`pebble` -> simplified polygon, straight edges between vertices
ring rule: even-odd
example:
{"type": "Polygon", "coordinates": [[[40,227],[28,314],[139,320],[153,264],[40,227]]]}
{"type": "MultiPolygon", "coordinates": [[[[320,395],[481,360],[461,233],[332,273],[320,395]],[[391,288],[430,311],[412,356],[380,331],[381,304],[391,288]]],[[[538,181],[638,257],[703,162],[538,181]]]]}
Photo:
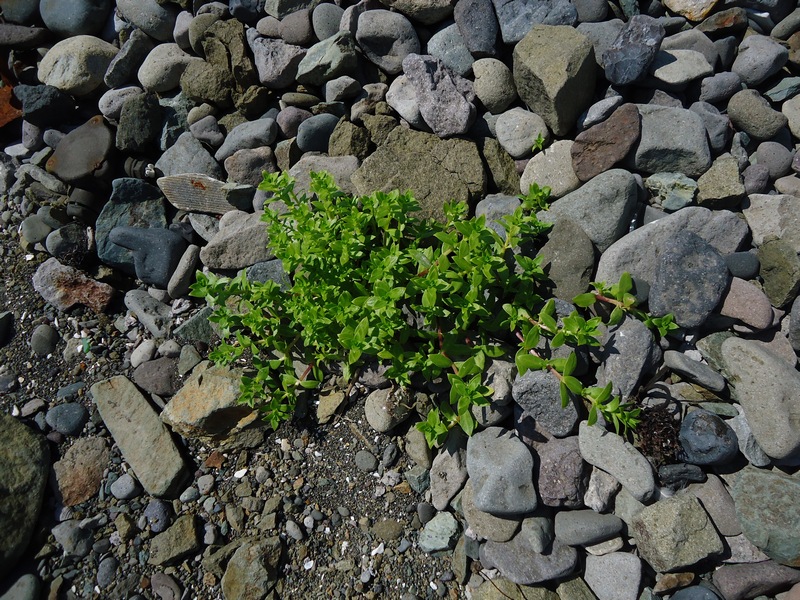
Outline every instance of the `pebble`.
{"type": "Polygon", "coordinates": [[[45,357],[55,352],[58,343],[60,339],[57,329],[48,324],[42,324],[36,327],[31,337],[30,342],[31,349],[36,356],[45,357]]]}
{"type": "Polygon", "coordinates": [[[83,428],[89,420],[89,413],[83,405],[74,402],[62,403],[48,410],[45,416],[45,420],[49,426],[59,433],[69,436],[75,436],[79,435],[83,428]]]}
{"type": "Polygon", "coordinates": [[[110,489],[111,494],[116,498],[120,500],[130,500],[141,495],[142,489],[138,483],[128,472],[119,477],[111,484],[110,489]]]}
{"type": "Polygon", "coordinates": [[[378,460],[370,451],[362,450],[355,454],[355,464],[358,469],[367,472],[372,472],[376,470],[378,466],[378,460]]]}
{"type": "Polygon", "coordinates": [[[682,422],[679,437],[682,449],[681,459],[688,463],[700,465],[720,465],[730,463],[738,452],[738,440],[736,435],[733,431],[720,417],[702,409],[698,409],[689,413],[682,422]]]}
{"type": "Polygon", "coordinates": [[[620,552],[615,552],[602,556],[587,556],[585,571],[583,578],[593,594],[600,600],[637,600],[642,578],[642,567],[641,560],[631,554],[620,552]]]}

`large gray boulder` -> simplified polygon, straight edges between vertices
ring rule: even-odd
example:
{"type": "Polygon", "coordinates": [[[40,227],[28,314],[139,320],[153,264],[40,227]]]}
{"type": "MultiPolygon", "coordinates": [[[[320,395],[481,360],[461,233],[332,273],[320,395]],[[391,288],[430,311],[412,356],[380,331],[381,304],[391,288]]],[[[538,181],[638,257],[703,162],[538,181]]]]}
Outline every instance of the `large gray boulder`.
{"type": "Polygon", "coordinates": [[[4,578],[12,569],[27,547],[33,535],[38,519],[49,471],[49,451],[46,440],[43,436],[36,433],[9,415],[0,413],[0,491],[0,566],[0,579],[4,578]]]}

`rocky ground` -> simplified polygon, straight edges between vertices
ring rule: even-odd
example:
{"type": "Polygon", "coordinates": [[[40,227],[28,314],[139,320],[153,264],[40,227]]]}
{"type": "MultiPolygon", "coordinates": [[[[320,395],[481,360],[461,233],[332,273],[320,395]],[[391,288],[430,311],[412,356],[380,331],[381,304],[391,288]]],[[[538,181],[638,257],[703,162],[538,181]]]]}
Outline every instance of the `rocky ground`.
{"type": "MultiPolygon", "coordinates": [[[[800,598],[800,373],[800,301],[800,161],[794,158],[800,127],[800,10],[788,0],[620,0],[362,0],[356,4],[307,1],[18,0],[2,2],[0,117],[0,256],[5,274],[0,304],[0,598],[467,598],[743,600],[800,598]],[[263,171],[289,170],[303,187],[311,170],[328,170],[347,192],[412,189],[427,216],[441,216],[443,200],[460,199],[492,220],[512,211],[533,182],[551,187],[553,203],[540,218],[555,223],[541,249],[562,311],[594,281],[613,282],[631,272],[639,301],[655,315],[672,313],[681,329],[660,340],[632,317],[609,329],[580,376],[587,385],[607,383],[645,409],[643,423],[632,440],[585,422],[587,409],[577,402],[561,410],[558,387],[546,372],[519,374],[500,360],[492,366],[493,405],[474,413],[481,429],[470,439],[453,435],[444,448],[431,452],[415,427],[415,403],[400,401],[378,373],[369,370],[347,391],[332,386],[302,401],[294,419],[273,432],[236,402],[239,370],[213,366],[205,360],[214,338],[204,303],[187,295],[197,268],[225,274],[246,268],[251,279],[286,278],[271,254],[260,214],[267,199],[256,187],[263,171]]],[[[414,389],[417,407],[437,391],[414,389]]]]}

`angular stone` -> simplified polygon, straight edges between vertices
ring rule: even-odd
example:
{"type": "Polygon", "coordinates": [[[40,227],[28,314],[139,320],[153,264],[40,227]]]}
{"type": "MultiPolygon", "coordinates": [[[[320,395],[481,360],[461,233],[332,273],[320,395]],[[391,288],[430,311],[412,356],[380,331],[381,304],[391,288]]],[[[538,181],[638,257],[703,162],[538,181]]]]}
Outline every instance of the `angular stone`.
{"type": "Polygon", "coordinates": [[[474,95],[471,82],[455,74],[438,59],[429,55],[408,54],[402,64],[404,74],[414,89],[421,116],[436,135],[442,138],[465,134],[474,121],[476,112],[472,102],[474,95]]]}
{"type": "MultiPolygon", "coordinates": [[[[472,600],[558,600],[569,596],[561,596],[545,588],[538,586],[530,586],[518,585],[502,577],[498,577],[491,580],[486,580],[478,587],[472,591],[472,600]]],[[[576,596],[574,600],[584,600],[584,598],[576,596]]],[[[594,598],[587,598],[585,600],[594,600],[594,598]]]]}
{"type": "Polygon", "coordinates": [[[591,103],[596,73],[593,48],[588,38],[571,27],[542,25],[537,25],[514,47],[513,73],[519,96],[531,111],[541,116],[556,136],[564,136],[574,127],[579,116],[591,103]]]}
{"type": "Polygon", "coordinates": [[[763,281],[763,289],[773,305],[780,308],[793,301],[797,296],[800,289],[800,259],[790,244],[780,239],[770,239],[758,248],[757,254],[760,264],[760,275],[763,281]]]}
{"type": "Polygon", "coordinates": [[[568,508],[573,509],[583,507],[583,498],[588,484],[590,467],[584,462],[580,453],[577,435],[563,439],[553,439],[536,447],[540,462],[536,483],[543,504],[547,506],[568,508]]]}
{"type": "Polygon", "coordinates": [[[198,552],[202,546],[195,515],[191,514],[183,514],[165,531],[155,536],[150,543],[150,556],[147,564],[158,566],[177,564],[182,560],[198,552]]]}
{"type": "Polygon", "coordinates": [[[744,198],[746,191],[740,172],[737,159],[727,153],[716,158],[710,168],[697,180],[698,190],[697,201],[698,205],[713,209],[736,208],[744,198]]]}
{"type": "Polygon", "coordinates": [[[186,131],[179,136],[176,142],[165,151],[154,165],[165,176],[185,174],[202,174],[219,180],[226,178],[223,169],[210,153],[190,132],[186,131]]]}
{"type": "Polygon", "coordinates": [[[480,510],[498,516],[509,516],[525,514],[534,510],[538,504],[533,479],[534,458],[524,443],[509,430],[497,427],[491,427],[472,435],[467,444],[467,470],[473,485],[475,506],[480,510]]]}
{"type": "Polygon", "coordinates": [[[161,419],[183,437],[194,438],[210,441],[224,440],[255,420],[254,410],[238,402],[241,373],[221,366],[215,366],[208,368],[196,367],[191,376],[167,404],[161,414],[161,419]]]}
{"type": "Polygon", "coordinates": [[[458,522],[450,512],[439,512],[429,521],[425,525],[419,536],[418,544],[421,551],[429,553],[450,550],[455,546],[459,530],[458,522]]]}
{"type": "Polygon", "coordinates": [[[431,502],[436,509],[441,511],[446,510],[451,501],[461,490],[468,477],[466,465],[466,451],[461,440],[455,436],[451,435],[446,443],[433,460],[430,477],[431,502]]]}
{"type": "Polygon", "coordinates": [[[355,41],[352,34],[348,31],[340,31],[335,35],[320,42],[310,48],[298,65],[297,74],[297,81],[304,84],[321,86],[326,82],[343,75],[349,75],[354,71],[358,63],[355,41]]]}
{"type": "Polygon", "coordinates": [[[116,140],[116,148],[123,152],[134,154],[142,154],[151,149],[151,145],[159,139],[163,126],[162,108],[159,104],[155,94],[149,93],[131,95],[122,106],[118,120],[116,140]]]}
{"type": "Polygon", "coordinates": [[[657,206],[668,212],[673,212],[681,209],[693,203],[697,192],[697,183],[693,180],[680,173],[657,173],[644,180],[645,187],[652,195],[651,202],[655,202],[657,206]]]}
{"type": "Polygon", "coordinates": [[[686,487],[686,492],[698,498],[721,535],[728,537],[740,535],[743,530],[737,516],[733,498],[721,478],[709,473],[707,480],[701,483],[693,483],[686,487]]]}
{"type": "Polygon", "coordinates": [[[223,182],[198,172],[197,174],[180,174],[158,178],[156,183],[168,201],[177,209],[192,212],[198,212],[214,214],[222,214],[234,210],[246,210],[252,208],[252,201],[256,190],[250,185],[223,182]]]}
{"type": "Polygon", "coordinates": [[[679,172],[691,177],[699,177],[711,166],[711,155],[705,126],[699,115],[686,109],[651,105],[637,105],[642,119],[640,140],[635,152],[634,161],[636,169],[648,173],[667,172],[679,172]]]}
{"type": "Polygon", "coordinates": [[[540,249],[539,256],[543,257],[542,266],[554,285],[553,292],[554,296],[568,302],[578,295],[588,290],[594,265],[594,248],[591,241],[582,228],[569,219],[565,218],[557,221],[549,233],[548,240],[540,249]]]}
{"type": "Polygon", "coordinates": [[[87,306],[97,313],[103,313],[110,303],[115,294],[114,288],[107,284],[90,279],[77,269],[73,267],[63,265],[55,258],[50,258],[39,266],[32,279],[33,287],[45,300],[59,310],[66,311],[79,303],[87,306]]]}
{"type": "Polygon", "coordinates": [[[278,579],[278,573],[283,545],[279,537],[275,536],[264,539],[247,538],[236,548],[227,564],[221,583],[221,587],[225,598],[238,598],[245,599],[266,597],[274,587],[278,579]]]}
{"type": "Polygon", "coordinates": [[[662,49],[656,55],[650,66],[650,71],[654,79],[661,83],[664,89],[682,90],[691,82],[714,74],[714,70],[703,54],[695,50],[685,49],[676,49],[666,50],[662,49]]]}
{"type": "Polygon", "coordinates": [[[186,241],[180,234],[168,229],[148,229],[132,227],[116,227],[110,233],[108,238],[112,243],[130,250],[133,254],[135,272],[138,279],[145,283],[156,286],[161,289],[165,289],[186,247],[186,241]]]}
{"type": "Polygon", "coordinates": [[[722,553],[723,547],[722,541],[699,501],[692,496],[678,496],[665,499],[643,509],[632,521],[631,532],[637,543],[637,547],[642,556],[656,571],[663,572],[678,570],[695,564],[702,560],[716,557],[722,553]]]}
{"type": "Polygon", "coordinates": [[[645,15],[633,15],[618,34],[612,44],[602,53],[601,57],[605,72],[606,79],[614,85],[625,85],[635,82],[645,75],[656,54],[665,35],[665,30],[662,24],[652,17],[645,15]]]}
{"type": "Polygon", "coordinates": [[[527,415],[533,418],[537,424],[554,436],[563,437],[570,435],[573,431],[579,419],[579,415],[574,401],[562,408],[561,403],[559,382],[550,372],[543,371],[529,371],[515,378],[512,393],[515,401],[527,415]]]}
{"type": "Polygon", "coordinates": [[[105,263],[131,274],[135,274],[134,259],[130,250],[114,243],[110,238],[111,230],[123,226],[147,229],[151,227],[165,229],[167,224],[163,197],[159,189],[139,179],[129,178],[121,178],[113,180],[111,196],[101,211],[96,223],[96,239],[98,257],[105,263]]]}
{"type": "Polygon", "coordinates": [[[613,552],[602,556],[587,556],[584,578],[597,600],[638,600],[642,577],[642,563],[638,557],[626,552],[613,552]]]}
{"type": "Polygon", "coordinates": [[[776,237],[791,245],[795,252],[800,253],[800,198],[792,195],[749,194],[747,202],[744,203],[742,211],[753,236],[753,242],[756,246],[760,246],[770,237],[776,237]]]}
{"type": "Polygon", "coordinates": [[[572,27],[577,23],[577,10],[571,3],[563,0],[492,0],[499,24],[500,33],[505,44],[516,44],[534,27],[540,24],[551,26],[565,25],[572,27]]]}
{"type": "Polygon", "coordinates": [[[682,16],[691,21],[702,21],[714,8],[718,4],[718,0],[665,0],[664,5],[672,11],[682,16]]]}
{"type": "Polygon", "coordinates": [[[261,211],[254,213],[245,213],[241,211],[232,211],[225,214],[229,218],[210,242],[200,250],[200,259],[205,266],[215,269],[240,269],[274,258],[274,253],[268,245],[269,240],[266,225],[261,219],[261,211]]]}
{"type": "Polygon", "coordinates": [[[497,55],[497,36],[499,32],[499,26],[491,0],[463,0],[455,4],[453,18],[469,52],[478,59],[497,55]]]}
{"type": "Polygon", "coordinates": [[[53,464],[53,470],[58,487],[60,498],[64,505],[70,507],[79,504],[96,496],[101,485],[104,472],[108,465],[110,454],[105,442],[102,438],[96,437],[80,438],[67,450],[62,459],[53,464]]]}
{"type": "Polygon", "coordinates": [[[588,181],[594,177],[610,169],[622,160],[634,146],[639,139],[641,132],[641,123],[638,109],[632,104],[623,104],[606,120],[585,130],[578,134],[571,148],[572,163],[575,173],[582,182],[588,181]]]}
{"type": "Polygon", "coordinates": [[[161,497],[177,497],[185,488],[189,473],[184,461],[167,430],[149,403],[129,380],[123,376],[116,376],[94,384],[90,391],[105,424],[118,446],[124,458],[134,471],[145,490],[151,495],[161,497]]]}

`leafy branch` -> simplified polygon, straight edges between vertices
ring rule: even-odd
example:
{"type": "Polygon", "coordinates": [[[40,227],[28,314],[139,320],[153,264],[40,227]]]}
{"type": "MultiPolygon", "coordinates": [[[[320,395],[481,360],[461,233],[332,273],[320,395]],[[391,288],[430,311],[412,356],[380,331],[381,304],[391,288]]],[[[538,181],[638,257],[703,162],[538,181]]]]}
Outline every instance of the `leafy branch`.
{"type": "MultiPolygon", "coordinates": [[[[515,212],[500,219],[501,233],[488,226],[484,216],[469,217],[464,203],[446,204],[444,222],[418,218],[419,203],[408,193],[380,192],[354,198],[338,189],[329,174],[312,173],[309,194],[297,193],[288,174],[265,174],[259,188],[272,194],[273,203],[263,212],[271,247],[290,277],[291,287],[285,290],[272,280],[262,283],[248,280],[242,272],[232,278],[199,273],[190,294],[207,300],[222,341],[211,354],[210,359],[223,365],[243,360],[249,366],[240,388],[240,401],[260,410],[274,428],[293,414],[298,393],[317,388],[335,371],[349,381],[364,363],[378,361],[387,365],[386,376],[400,386],[410,386],[413,373],[429,380],[446,380],[450,391],[435,398],[426,419],[417,424],[431,446],[442,444],[454,426],[471,436],[477,425],[471,409],[488,404],[493,391],[485,383],[491,360],[514,357],[519,373],[544,368],[559,380],[563,405],[572,397],[585,399],[591,424],[600,416],[624,432],[638,424],[639,409],[611,395],[611,383],[602,388],[586,387],[575,374],[577,359],[575,349],[599,345],[601,316],[587,318],[577,311],[557,319],[554,301],[541,297],[548,280],[539,259],[523,251],[550,227],[536,219],[536,212],[546,208],[550,189],[533,185],[515,212]],[[571,349],[567,356],[555,356],[562,345],[571,349]]],[[[626,312],[649,321],[651,326],[668,330],[671,323],[664,317],[657,321],[635,307],[629,276],[612,287],[596,284],[594,292],[579,296],[578,306],[588,307],[599,301],[613,305],[610,321],[626,312]]]]}

